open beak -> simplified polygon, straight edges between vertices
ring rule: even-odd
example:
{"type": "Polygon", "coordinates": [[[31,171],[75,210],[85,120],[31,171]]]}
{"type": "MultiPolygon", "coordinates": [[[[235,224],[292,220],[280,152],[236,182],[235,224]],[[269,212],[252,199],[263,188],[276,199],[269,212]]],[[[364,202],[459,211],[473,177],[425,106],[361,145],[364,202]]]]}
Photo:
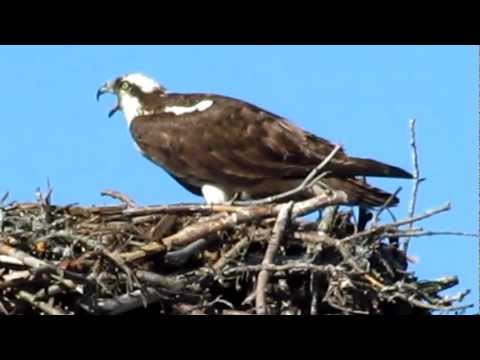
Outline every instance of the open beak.
{"type": "MultiPolygon", "coordinates": [[[[113,82],[108,82],[104,84],[97,90],[96,98],[98,102],[100,97],[100,96],[106,93],[110,93],[115,94],[113,82]]],[[[120,106],[117,102],[117,104],[108,114],[109,118],[115,114],[119,109],[120,111],[120,106]]]]}

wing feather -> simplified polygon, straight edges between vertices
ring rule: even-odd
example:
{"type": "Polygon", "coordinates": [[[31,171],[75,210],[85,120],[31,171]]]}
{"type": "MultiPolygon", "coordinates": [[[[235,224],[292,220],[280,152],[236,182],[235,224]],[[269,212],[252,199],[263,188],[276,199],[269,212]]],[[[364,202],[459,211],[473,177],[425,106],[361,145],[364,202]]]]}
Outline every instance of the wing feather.
{"type": "MultiPolygon", "coordinates": [[[[140,148],[156,163],[164,168],[179,180],[197,187],[205,183],[223,184],[235,187],[253,186],[266,180],[277,179],[302,179],[334,149],[335,145],[296,126],[279,116],[248,103],[227,97],[215,95],[207,95],[213,101],[213,105],[206,110],[179,115],[157,112],[153,115],[141,116],[132,122],[131,131],[140,148]]],[[[333,176],[345,177],[364,176],[391,176],[406,177],[403,170],[382,163],[367,159],[350,158],[341,149],[324,170],[331,170],[333,176]]]]}

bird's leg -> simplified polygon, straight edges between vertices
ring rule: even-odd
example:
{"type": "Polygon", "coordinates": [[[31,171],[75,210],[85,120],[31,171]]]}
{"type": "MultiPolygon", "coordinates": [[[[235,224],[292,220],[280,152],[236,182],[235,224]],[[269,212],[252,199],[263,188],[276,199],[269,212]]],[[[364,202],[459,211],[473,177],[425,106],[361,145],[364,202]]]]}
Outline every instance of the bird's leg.
{"type": "Polygon", "coordinates": [[[357,225],[358,231],[363,231],[366,227],[367,223],[373,218],[373,215],[366,206],[359,206],[358,214],[358,223],[357,225]]]}
{"type": "MultiPolygon", "coordinates": [[[[368,207],[363,206],[359,206],[358,217],[358,222],[357,227],[359,231],[363,231],[365,228],[367,224],[373,217],[373,213],[369,211],[368,207]]],[[[359,178],[359,180],[365,184],[367,184],[365,175],[359,178]]]]}

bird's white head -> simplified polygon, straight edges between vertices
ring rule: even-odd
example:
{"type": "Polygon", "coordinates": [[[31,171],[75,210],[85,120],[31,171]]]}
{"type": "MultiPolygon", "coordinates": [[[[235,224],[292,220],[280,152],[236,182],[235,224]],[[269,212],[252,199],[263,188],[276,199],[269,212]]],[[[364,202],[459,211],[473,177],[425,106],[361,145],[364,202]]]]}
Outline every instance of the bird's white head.
{"type": "Polygon", "coordinates": [[[150,77],[140,73],[131,73],[117,78],[102,85],[97,92],[97,101],[103,93],[112,93],[117,95],[118,101],[117,105],[108,113],[110,118],[117,110],[122,110],[129,126],[134,118],[142,113],[144,109],[144,99],[150,94],[156,94],[160,96],[165,95],[166,91],[164,87],[150,77]]]}
{"type": "Polygon", "coordinates": [[[136,86],[144,93],[151,93],[159,90],[163,90],[163,87],[157,82],[151,78],[143,74],[139,73],[132,73],[121,77],[121,81],[123,81],[136,86]]]}

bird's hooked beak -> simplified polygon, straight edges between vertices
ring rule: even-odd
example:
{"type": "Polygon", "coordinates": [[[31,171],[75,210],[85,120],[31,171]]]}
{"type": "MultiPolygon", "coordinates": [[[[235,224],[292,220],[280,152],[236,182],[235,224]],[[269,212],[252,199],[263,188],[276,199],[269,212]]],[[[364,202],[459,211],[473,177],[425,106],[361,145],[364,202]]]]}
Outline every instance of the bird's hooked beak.
{"type": "MultiPolygon", "coordinates": [[[[97,91],[96,98],[98,102],[100,97],[100,96],[106,93],[110,93],[115,94],[114,83],[113,81],[103,84],[97,91]]],[[[119,109],[120,111],[120,105],[118,102],[117,104],[108,114],[109,118],[115,114],[119,109]]]]}

